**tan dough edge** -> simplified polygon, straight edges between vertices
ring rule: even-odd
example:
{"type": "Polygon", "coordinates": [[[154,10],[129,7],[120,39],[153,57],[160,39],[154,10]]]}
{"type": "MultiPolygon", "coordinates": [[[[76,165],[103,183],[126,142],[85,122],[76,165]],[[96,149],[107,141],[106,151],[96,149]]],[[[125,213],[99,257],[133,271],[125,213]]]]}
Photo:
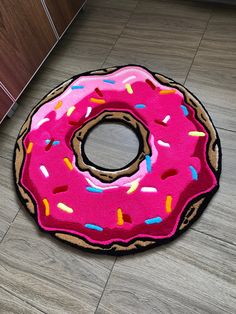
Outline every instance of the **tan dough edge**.
{"type": "MultiPolygon", "coordinates": [[[[71,83],[72,79],[69,79],[51,92],[33,109],[21,129],[19,135],[17,142],[17,146],[15,150],[15,167],[16,183],[20,193],[26,203],[25,204],[28,210],[33,214],[35,213],[34,204],[29,194],[23,189],[19,183],[20,172],[24,160],[25,152],[23,145],[23,140],[24,136],[28,131],[30,127],[31,118],[39,106],[49,101],[56,96],[60,95],[67,87],[71,83]]],[[[165,84],[168,83],[168,84],[181,90],[187,99],[187,103],[195,109],[198,117],[201,122],[209,132],[210,136],[210,143],[208,153],[209,159],[212,166],[217,172],[219,163],[219,148],[216,143],[214,150],[214,144],[217,139],[217,135],[213,126],[207,114],[200,103],[181,85],[174,82],[166,77],[159,74],[155,74],[159,81],[165,84]]],[[[142,247],[144,248],[155,244],[155,241],[149,241],[137,240],[128,246],[124,246],[119,244],[114,244],[110,247],[106,249],[95,245],[90,244],[83,240],[75,236],[63,233],[57,232],[56,231],[55,236],[63,240],[79,246],[86,249],[108,251],[112,250],[118,252],[133,250],[142,247]]],[[[204,197],[195,203],[188,209],[182,224],[180,225],[179,230],[183,230],[196,215],[198,210],[204,199],[204,197]]],[[[101,70],[90,72],[90,74],[96,74],[100,75],[115,71],[117,67],[112,67],[105,70],[101,70]]]]}

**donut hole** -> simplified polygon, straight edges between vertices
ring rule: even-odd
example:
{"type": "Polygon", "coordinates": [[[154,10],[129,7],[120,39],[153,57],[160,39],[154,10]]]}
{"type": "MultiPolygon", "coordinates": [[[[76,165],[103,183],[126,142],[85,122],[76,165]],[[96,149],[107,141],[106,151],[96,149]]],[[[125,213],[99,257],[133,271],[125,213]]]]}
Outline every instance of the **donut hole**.
{"type": "Polygon", "coordinates": [[[140,143],[137,135],[135,131],[130,127],[122,123],[112,121],[114,122],[102,122],[90,130],[89,133],[85,139],[83,145],[83,151],[87,158],[96,168],[101,169],[111,170],[112,171],[122,169],[131,164],[134,159],[137,158],[140,148],[140,143]]]}

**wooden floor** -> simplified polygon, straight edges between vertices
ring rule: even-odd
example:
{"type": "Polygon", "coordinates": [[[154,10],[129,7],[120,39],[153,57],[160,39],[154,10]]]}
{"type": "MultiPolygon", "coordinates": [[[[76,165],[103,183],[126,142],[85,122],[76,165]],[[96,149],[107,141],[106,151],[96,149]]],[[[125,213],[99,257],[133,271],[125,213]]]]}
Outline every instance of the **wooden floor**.
{"type": "Polygon", "coordinates": [[[81,13],[40,70],[19,100],[19,108],[11,119],[6,119],[0,129],[0,313],[139,313],[143,314],[150,313],[236,313],[236,166],[236,8],[202,2],[170,0],[90,0],[85,11],[81,13]],[[84,253],[58,241],[42,233],[19,203],[13,186],[12,171],[13,146],[19,129],[32,107],[51,89],[62,81],[77,73],[107,66],[127,64],[135,63],[144,65],[155,71],[160,72],[182,83],[202,100],[213,119],[220,135],[223,149],[223,170],[220,189],[201,218],[185,235],[168,245],[131,256],[117,258],[84,253]]]}

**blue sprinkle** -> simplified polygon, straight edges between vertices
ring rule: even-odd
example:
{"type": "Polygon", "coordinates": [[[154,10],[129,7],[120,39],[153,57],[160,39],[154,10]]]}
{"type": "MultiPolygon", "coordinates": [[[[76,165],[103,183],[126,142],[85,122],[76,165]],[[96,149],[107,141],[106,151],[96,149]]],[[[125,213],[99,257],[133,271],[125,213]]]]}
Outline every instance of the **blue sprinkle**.
{"type": "Polygon", "coordinates": [[[113,84],[115,84],[115,81],[114,80],[104,79],[103,82],[113,84]]]}
{"type": "Polygon", "coordinates": [[[44,141],[47,143],[45,144],[49,144],[50,142],[50,140],[48,139],[44,141]]]}
{"type": "Polygon", "coordinates": [[[104,191],[102,189],[91,187],[86,187],[86,190],[90,192],[98,193],[102,193],[104,191]]]}
{"type": "Polygon", "coordinates": [[[189,113],[187,107],[185,105],[181,105],[181,109],[182,109],[185,116],[188,116],[189,113]]]}
{"type": "Polygon", "coordinates": [[[145,223],[148,224],[153,224],[162,222],[162,218],[160,217],[156,217],[154,218],[153,218],[145,220],[145,223]]]}
{"type": "Polygon", "coordinates": [[[99,231],[103,231],[103,228],[99,226],[92,224],[85,224],[85,227],[91,229],[99,231]]]}
{"type": "Polygon", "coordinates": [[[78,89],[82,89],[85,87],[81,85],[75,85],[70,88],[73,90],[78,89]]]}
{"type": "Polygon", "coordinates": [[[146,107],[144,104],[137,104],[136,103],[135,108],[140,109],[142,109],[146,107]]]}
{"type": "Polygon", "coordinates": [[[146,167],[148,172],[150,173],[152,170],[151,159],[152,158],[148,155],[145,156],[146,162],[146,167]]]}
{"type": "Polygon", "coordinates": [[[198,180],[198,175],[196,170],[193,166],[189,166],[189,167],[191,171],[193,180],[198,180]]]}
{"type": "Polygon", "coordinates": [[[55,145],[53,146],[58,145],[61,143],[59,142],[61,141],[58,140],[54,141],[52,145],[55,145]]]}

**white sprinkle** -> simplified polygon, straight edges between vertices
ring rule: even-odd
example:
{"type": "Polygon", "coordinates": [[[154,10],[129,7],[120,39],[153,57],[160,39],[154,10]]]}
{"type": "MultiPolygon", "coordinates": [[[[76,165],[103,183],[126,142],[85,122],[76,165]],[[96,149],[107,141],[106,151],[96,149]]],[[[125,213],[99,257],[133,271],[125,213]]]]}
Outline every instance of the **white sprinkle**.
{"type": "Polygon", "coordinates": [[[170,147],[170,144],[161,140],[158,140],[157,142],[160,146],[169,147],[170,147]]]}
{"type": "Polygon", "coordinates": [[[170,115],[167,115],[162,121],[163,123],[167,123],[169,120],[170,119],[170,115]]]}
{"type": "Polygon", "coordinates": [[[51,120],[49,118],[45,118],[41,120],[40,120],[37,125],[38,127],[45,123],[46,122],[51,120]]]}
{"type": "Polygon", "coordinates": [[[86,118],[89,116],[92,110],[92,107],[88,106],[90,107],[87,107],[87,111],[85,117],[86,118]]]}
{"type": "Polygon", "coordinates": [[[154,187],[142,187],[141,190],[143,192],[157,192],[157,189],[154,187]]]}
{"type": "Polygon", "coordinates": [[[93,187],[99,189],[106,190],[111,189],[118,188],[118,186],[115,186],[103,187],[95,185],[90,179],[86,178],[87,182],[93,187]]]}
{"type": "Polygon", "coordinates": [[[136,78],[136,76],[131,76],[122,81],[122,83],[126,83],[131,80],[136,78]]]}
{"type": "Polygon", "coordinates": [[[48,171],[44,165],[41,165],[40,168],[41,172],[43,173],[45,177],[49,177],[49,175],[48,171]]]}

